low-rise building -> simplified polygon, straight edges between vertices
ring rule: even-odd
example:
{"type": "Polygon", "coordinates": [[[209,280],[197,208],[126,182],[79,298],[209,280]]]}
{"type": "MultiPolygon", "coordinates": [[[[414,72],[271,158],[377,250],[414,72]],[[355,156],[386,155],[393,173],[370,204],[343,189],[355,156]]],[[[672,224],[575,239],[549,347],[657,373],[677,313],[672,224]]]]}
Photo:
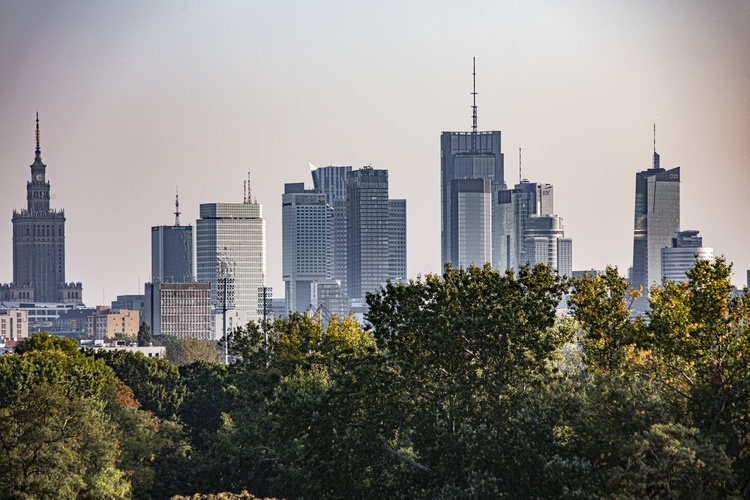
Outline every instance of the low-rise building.
{"type": "Polygon", "coordinates": [[[0,339],[23,339],[28,338],[29,334],[28,323],[28,312],[24,310],[14,309],[8,309],[0,308],[0,339]]]}
{"type": "Polygon", "coordinates": [[[90,337],[98,339],[110,339],[115,338],[118,334],[131,337],[137,336],[139,325],[139,316],[138,311],[132,310],[114,310],[104,306],[97,306],[94,314],[87,316],[86,321],[86,334],[90,337]]]}

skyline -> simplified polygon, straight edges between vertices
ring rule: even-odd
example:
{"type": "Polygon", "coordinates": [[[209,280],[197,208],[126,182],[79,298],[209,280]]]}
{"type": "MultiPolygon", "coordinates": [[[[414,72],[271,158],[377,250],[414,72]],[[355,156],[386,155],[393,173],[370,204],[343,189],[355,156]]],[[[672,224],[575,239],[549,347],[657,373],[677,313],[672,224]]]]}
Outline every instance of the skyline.
{"type": "Polygon", "coordinates": [[[121,294],[142,293],[151,271],[150,228],[173,223],[175,188],[179,188],[182,225],[195,224],[202,203],[241,203],[247,172],[267,222],[267,281],[281,297],[281,197],[285,183],[302,182],[312,188],[308,162],[389,170],[389,197],[407,199],[408,277],[440,271],[440,132],[471,130],[472,57],[476,57],[478,130],[501,130],[507,187],[518,181],[518,148],[523,148],[523,178],[554,184],[556,212],[562,216],[566,235],[574,240],[573,269],[617,265],[623,275],[632,263],[634,174],[651,166],[653,122],[663,169],[681,166],[681,230],[700,230],[705,245],[735,263],[733,283],[743,286],[750,263],[750,235],[743,217],[750,212],[750,102],[749,5],[740,1],[717,4],[706,2],[581,2],[571,6],[547,2],[471,3],[475,7],[386,2],[360,8],[343,2],[271,4],[173,2],[155,5],[145,2],[88,3],[0,2],[0,166],[0,283],[12,281],[12,210],[25,208],[25,186],[34,157],[34,115],[40,112],[42,156],[52,191],[51,207],[66,210],[66,281],[82,281],[86,305],[106,304],[121,294]]]}

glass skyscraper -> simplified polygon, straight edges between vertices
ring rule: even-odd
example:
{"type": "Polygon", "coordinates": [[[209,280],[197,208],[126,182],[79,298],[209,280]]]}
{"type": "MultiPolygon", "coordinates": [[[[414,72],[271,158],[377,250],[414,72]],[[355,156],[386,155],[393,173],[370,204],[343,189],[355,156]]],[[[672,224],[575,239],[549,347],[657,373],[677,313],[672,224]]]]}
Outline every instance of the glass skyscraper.
{"type": "Polygon", "coordinates": [[[246,321],[259,319],[258,294],[266,282],[266,234],[265,221],[262,216],[262,205],[248,202],[244,203],[213,203],[200,205],[200,218],[196,222],[197,281],[211,283],[211,302],[214,307],[221,307],[221,288],[225,277],[227,279],[230,308],[246,314],[246,321]]]}
{"type": "Polygon", "coordinates": [[[179,282],[184,283],[193,281],[194,277],[193,270],[193,226],[176,226],[158,226],[152,227],[151,239],[152,243],[152,282],[179,282]]]}

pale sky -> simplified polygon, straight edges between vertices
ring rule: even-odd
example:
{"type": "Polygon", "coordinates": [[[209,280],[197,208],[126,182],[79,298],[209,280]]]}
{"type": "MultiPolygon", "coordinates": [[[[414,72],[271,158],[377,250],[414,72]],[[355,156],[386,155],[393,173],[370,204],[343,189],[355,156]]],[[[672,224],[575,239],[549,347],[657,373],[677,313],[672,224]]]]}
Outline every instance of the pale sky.
{"type": "Polygon", "coordinates": [[[574,270],[617,265],[623,274],[631,264],[635,173],[650,167],[654,121],[662,168],[681,166],[681,229],[700,229],[705,244],[735,263],[734,283],[743,286],[750,261],[750,7],[749,1],[437,1],[161,1],[0,1],[0,282],[12,281],[12,210],[26,208],[25,189],[34,155],[34,115],[40,111],[43,158],[52,190],[52,207],[66,210],[66,280],[83,282],[86,305],[108,304],[116,295],[141,293],[150,275],[150,226],[173,224],[174,190],[179,187],[183,224],[195,223],[201,202],[241,202],[247,172],[267,221],[268,282],[281,297],[281,197],[284,182],[311,182],[308,163],[389,169],[390,197],[407,199],[408,275],[440,272],[440,179],[439,138],[441,131],[468,131],[471,126],[471,63],[476,56],[479,129],[502,131],[506,181],[513,185],[518,180],[518,147],[523,148],[523,177],[555,185],[555,208],[573,242],[574,270]]]}

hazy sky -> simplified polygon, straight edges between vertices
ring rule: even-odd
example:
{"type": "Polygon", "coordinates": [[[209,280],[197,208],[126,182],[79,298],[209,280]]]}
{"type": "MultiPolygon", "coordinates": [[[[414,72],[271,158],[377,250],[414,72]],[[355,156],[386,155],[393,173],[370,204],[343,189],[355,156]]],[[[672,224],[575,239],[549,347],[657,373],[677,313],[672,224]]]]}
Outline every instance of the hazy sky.
{"type": "Polygon", "coordinates": [[[750,255],[750,1],[722,1],[416,1],[338,2],[314,1],[0,1],[0,282],[12,281],[12,209],[26,208],[25,189],[34,155],[34,113],[40,111],[43,156],[52,190],[52,207],[65,209],[67,219],[66,278],[83,282],[86,305],[108,303],[118,294],[142,293],[150,274],[150,226],[173,224],[175,187],[179,187],[183,224],[195,223],[201,202],[241,202],[247,172],[267,221],[268,279],[277,297],[284,293],[281,278],[281,197],[284,182],[311,182],[308,163],[388,168],[390,197],[408,199],[408,276],[440,271],[439,132],[471,129],[471,62],[477,60],[478,121],[480,130],[501,130],[508,184],[518,180],[518,147],[523,148],[523,177],[554,184],[556,210],[573,242],[574,270],[616,264],[624,274],[632,260],[634,174],[651,166],[653,121],[657,122],[657,147],[663,167],[682,166],[681,227],[700,230],[705,244],[735,263],[735,283],[744,286],[750,255]]]}

